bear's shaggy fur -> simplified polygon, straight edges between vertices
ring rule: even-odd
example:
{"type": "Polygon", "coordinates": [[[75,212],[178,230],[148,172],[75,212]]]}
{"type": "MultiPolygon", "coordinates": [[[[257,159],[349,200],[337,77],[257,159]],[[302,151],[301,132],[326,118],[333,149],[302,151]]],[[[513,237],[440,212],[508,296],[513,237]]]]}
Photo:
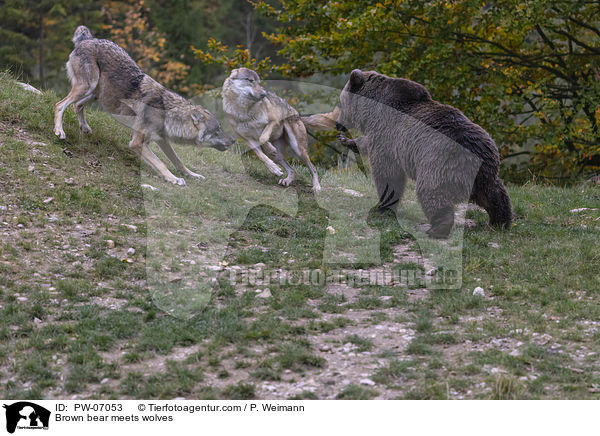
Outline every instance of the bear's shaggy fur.
{"type": "Polygon", "coordinates": [[[487,211],[492,225],[509,228],[512,220],[512,211],[509,197],[502,180],[498,178],[499,156],[497,146],[485,130],[471,121],[459,109],[434,101],[425,86],[409,80],[389,77],[373,71],[365,72],[353,70],[340,98],[340,111],[338,122],[344,128],[357,128],[363,135],[358,141],[361,148],[366,148],[378,194],[382,195],[386,188],[393,191],[397,199],[401,199],[407,176],[416,180],[416,193],[422,208],[431,225],[428,235],[435,238],[447,238],[454,224],[454,206],[460,202],[473,201],[487,211]]]}

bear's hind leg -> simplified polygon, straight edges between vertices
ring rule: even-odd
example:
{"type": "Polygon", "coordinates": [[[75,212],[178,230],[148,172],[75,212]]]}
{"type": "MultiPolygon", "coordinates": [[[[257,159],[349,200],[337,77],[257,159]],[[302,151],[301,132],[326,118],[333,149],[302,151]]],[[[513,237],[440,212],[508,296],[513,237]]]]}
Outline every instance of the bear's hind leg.
{"type": "Polygon", "coordinates": [[[449,236],[454,224],[454,205],[449,201],[448,196],[443,193],[432,190],[417,184],[417,196],[423,211],[426,217],[430,223],[431,227],[427,232],[428,236],[435,239],[447,239],[449,236]]]}
{"type": "Polygon", "coordinates": [[[472,198],[475,203],[485,209],[489,216],[489,224],[492,226],[497,226],[505,229],[509,229],[512,222],[512,209],[510,199],[506,189],[501,179],[495,178],[491,184],[482,188],[477,188],[479,186],[476,182],[476,189],[472,198]]]}

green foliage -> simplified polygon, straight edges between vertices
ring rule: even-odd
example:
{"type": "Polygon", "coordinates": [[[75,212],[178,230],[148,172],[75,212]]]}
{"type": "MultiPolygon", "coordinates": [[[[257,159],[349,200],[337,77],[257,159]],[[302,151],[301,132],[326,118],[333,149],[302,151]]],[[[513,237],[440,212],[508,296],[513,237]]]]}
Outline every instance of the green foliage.
{"type": "Polygon", "coordinates": [[[66,62],[72,48],[71,39],[75,28],[82,23],[93,29],[97,28],[101,20],[100,2],[96,0],[5,0],[0,7],[0,65],[4,68],[9,66],[26,80],[40,86],[59,86],[65,82],[66,77],[59,70],[66,62]]]}
{"type": "Polygon", "coordinates": [[[165,35],[155,29],[149,21],[150,10],[146,6],[144,0],[138,0],[133,2],[109,1],[103,9],[103,13],[109,23],[103,26],[109,33],[110,40],[123,47],[145,72],[153,77],[160,83],[179,92],[190,90],[183,84],[188,73],[189,67],[180,61],[169,58],[165,49],[166,41],[165,35]]]}
{"type": "MultiPolygon", "coordinates": [[[[255,7],[262,13],[277,20],[281,27],[265,37],[281,48],[279,52],[287,61],[270,69],[287,76],[304,77],[323,72],[330,75],[347,74],[354,68],[373,69],[392,76],[410,78],[427,86],[437,100],[459,107],[471,118],[488,130],[495,139],[515,178],[529,177],[531,173],[551,179],[569,179],[600,169],[600,137],[598,132],[600,93],[599,77],[600,29],[598,3],[566,0],[551,0],[487,2],[472,0],[440,1],[375,1],[356,2],[347,0],[324,3],[312,0],[291,0],[274,5],[260,0],[255,7]]],[[[240,47],[225,58],[226,48],[213,41],[209,47],[219,54],[198,53],[204,61],[224,63],[230,69],[241,65],[263,67],[242,56],[240,47]]]]}

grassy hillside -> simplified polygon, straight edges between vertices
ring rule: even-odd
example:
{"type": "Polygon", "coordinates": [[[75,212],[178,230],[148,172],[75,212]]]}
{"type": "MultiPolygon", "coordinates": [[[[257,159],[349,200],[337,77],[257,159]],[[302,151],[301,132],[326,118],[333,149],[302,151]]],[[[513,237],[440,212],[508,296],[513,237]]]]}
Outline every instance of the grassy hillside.
{"type": "MultiPolygon", "coordinates": [[[[60,98],[50,92],[41,96],[22,90],[8,76],[0,76],[0,394],[7,398],[507,398],[597,398],[600,393],[599,359],[600,279],[600,211],[600,186],[589,184],[568,188],[535,185],[508,186],[517,218],[510,233],[487,228],[484,212],[470,209],[463,239],[449,242],[462,243],[462,289],[430,291],[419,286],[324,283],[252,285],[230,281],[231,273],[246,268],[295,271],[318,268],[328,273],[340,268],[377,272],[396,265],[419,272],[430,267],[411,232],[395,228],[381,234],[365,217],[375,203],[371,183],[355,170],[320,171],[324,192],[314,197],[302,183],[284,190],[256,161],[242,158],[238,148],[225,152],[177,147],[182,159],[208,178],[203,181],[189,181],[185,188],[165,184],[140,163],[127,146],[131,133],[105,113],[87,111],[93,135],[81,137],[71,108],[65,115],[66,141],[60,141],[52,134],[53,104],[60,98]],[[476,286],[484,288],[485,297],[472,296],[476,286]]],[[[401,212],[418,216],[418,208],[410,191],[401,212]]],[[[308,172],[299,166],[301,180],[308,181],[308,172]]]]}

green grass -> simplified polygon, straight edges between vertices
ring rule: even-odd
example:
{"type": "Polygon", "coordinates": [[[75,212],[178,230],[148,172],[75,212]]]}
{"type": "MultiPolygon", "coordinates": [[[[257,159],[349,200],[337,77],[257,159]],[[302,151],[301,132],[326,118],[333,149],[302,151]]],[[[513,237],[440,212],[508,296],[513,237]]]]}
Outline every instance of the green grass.
{"type": "MultiPolygon", "coordinates": [[[[414,285],[405,287],[355,282],[352,288],[340,289],[318,280],[301,284],[230,283],[227,271],[208,270],[203,266],[283,269],[299,279],[308,268],[330,273],[340,267],[351,273],[378,267],[380,259],[419,275],[428,268],[413,257],[398,265],[394,252],[398,243],[415,250],[418,242],[395,227],[381,234],[366,222],[367,211],[376,203],[370,182],[354,169],[320,170],[324,191],[315,196],[302,187],[308,183],[308,170],[298,165],[301,184],[282,189],[257,161],[240,158],[239,146],[227,153],[178,147],[181,158],[208,178],[202,182],[192,181],[184,188],[167,185],[147,169],[127,147],[131,132],[102,111],[87,110],[92,136],[80,136],[72,109],[65,112],[66,141],[59,141],[52,133],[53,104],[60,98],[49,91],[40,96],[23,91],[7,76],[0,74],[0,207],[0,275],[0,363],[3,367],[1,394],[8,398],[201,398],[239,399],[260,398],[268,384],[293,386],[286,398],[309,399],[321,398],[366,399],[373,397],[423,399],[468,398],[502,399],[598,398],[600,382],[596,365],[600,344],[597,322],[600,315],[600,213],[593,210],[573,214],[569,210],[600,205],[600,187],[588,183],[569,188],[534,184],[508,186],[517,218],[510,233],[487,228],[484,212],[467,212],[476,225],[464,231],[461,289],[421,291],[414,285]],[[363,361],[353,374],[342,364],[363,361]],[[477,285],[485,289],[484,299],[471,294],[477,285]],[[158,191],[141,190],[141,182],[157,187],[158,191]],[[375,381],[374,387],[360,384],[365,377],[375,381]],[[363,196],[349,196],[342,189],[351,189],[363,196]],[[353,345],[351,353],[339,351],[348,343],[353,345]],[[304,384],[319,386],[314,392],[304,384]]],[[[408,189],[401,213],[417,216],[420,212],[412,191],[408,189]]]]}

